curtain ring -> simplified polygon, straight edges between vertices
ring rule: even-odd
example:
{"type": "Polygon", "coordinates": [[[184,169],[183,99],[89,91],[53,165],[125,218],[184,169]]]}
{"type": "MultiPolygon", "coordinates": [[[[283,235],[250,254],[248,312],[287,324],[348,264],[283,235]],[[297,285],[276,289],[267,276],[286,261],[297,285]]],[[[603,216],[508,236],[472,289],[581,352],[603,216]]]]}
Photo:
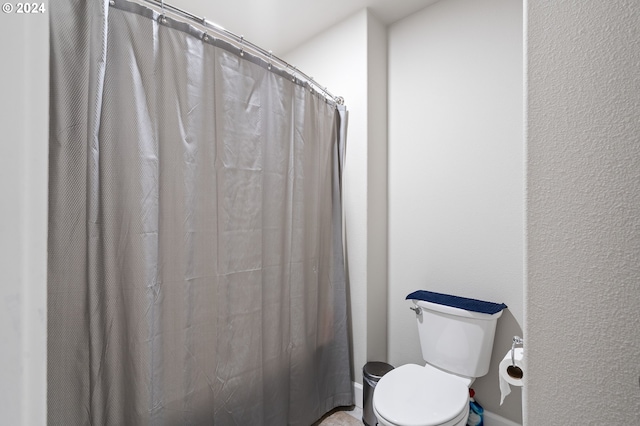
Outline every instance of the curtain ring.
{"type": "Polygon", "coordinates": [[[203,41],[208,42],[209,40],[209,36],[207,30],[208,26],[207,25],[206,17],[203,16],[201,20],[202,21],[202,25],[205,29],[205,30],[202,37],[203,41]]]}
{"type": "Polygon", "coordinates": [[[244,57],[244,37],[242,34],[240,37],[240,56],[244,57]]]}
{"type": "Polygon", "coordinates": [[[268,70],[271,70],[272,68],[272,64],[273,54],[271,50],[269,50],[268,53],[269,53],[268,64],[268,70]]]}
{"type": "Polygon", "coordinates": [[[161,14],[158,19],[161,23],[166,24],[167,20],[165,15],[165,11],[164,0],[161,0],[161,14]]]}

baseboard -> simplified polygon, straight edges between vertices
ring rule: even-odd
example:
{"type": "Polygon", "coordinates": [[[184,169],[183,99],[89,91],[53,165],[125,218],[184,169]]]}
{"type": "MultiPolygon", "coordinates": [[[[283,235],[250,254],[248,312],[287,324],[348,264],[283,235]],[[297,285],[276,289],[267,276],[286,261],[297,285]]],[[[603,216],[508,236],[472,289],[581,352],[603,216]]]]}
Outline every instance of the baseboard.
{"type": "Polygon", "coordinates": [[[493,413],[485,410],[484,413],[484,426],[522,426],[518,423],[514,422],[510,420],[493,413]]]}
{"type": "Polygon", "coordinates": [[[358,408],[362,409],[363,405],[363,385],[359,383],[355,382],[352,382],[354,393],[355,400],[355,404],[358,408]]]}

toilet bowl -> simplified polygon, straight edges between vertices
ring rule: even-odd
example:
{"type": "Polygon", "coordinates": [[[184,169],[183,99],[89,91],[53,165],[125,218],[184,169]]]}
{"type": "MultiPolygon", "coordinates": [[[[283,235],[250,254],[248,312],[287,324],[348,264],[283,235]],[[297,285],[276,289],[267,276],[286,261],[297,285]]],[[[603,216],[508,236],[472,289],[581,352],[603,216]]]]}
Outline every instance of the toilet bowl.
{"type": "Polygon", "coordinates": [[[488,372],[497,320],[507,305],[427,291],[419,290],[406,297],[414,304],[409,308],[415,312],[422,355],[426,365],[408,364],[399,367],[384,375],[376,385],[373,395],[372,407],[379,424],[386,426],[465,426],[469,413],[469,386],[476,378],[484,375],[488,372]]]}
{"type": "Polygon", "coordinates": [[[445,372],[429,365],[423,366],[412,364],[406,364],[391,371],[381,378],[375,389],[373,399],[373,410],[380,425],[389,426],[462,426],[466,425],[469,412],[469,384],[472,380],[445,372]]]}

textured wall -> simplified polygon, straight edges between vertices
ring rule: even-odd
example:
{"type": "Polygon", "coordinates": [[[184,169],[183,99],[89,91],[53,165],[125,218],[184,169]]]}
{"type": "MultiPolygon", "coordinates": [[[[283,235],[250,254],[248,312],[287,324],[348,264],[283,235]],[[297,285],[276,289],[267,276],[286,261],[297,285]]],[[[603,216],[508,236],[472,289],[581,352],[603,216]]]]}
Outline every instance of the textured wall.
{"type": "Polygon", "coordinates": [[[20,426],[41,425],[46,424],[46,346],[47,290],[46,286],[47,242],[47,209],[49,54],[49,3],[44,1],[46,13],[29,15],[16,13],[15,4],[13,13],[3,13],[0,17],[0,56],[3,62],[0,72],[0,126],[2,130],[0,142],[0,193],[3,199],[0,211],[0,340],[2,347],[0,351],[0,424],[20,426]]]}
{"type": "Polygon", "coordinates": [[[478,401],[488,410],[514,421],[521,422],[521,390],[516,388],[501,407],[497,366],[511,344],[511,336],[522,333],[524,269],[524,181],[522,3],[512,0],[448,0],[439,2],[392,25],[389,30],[389,359],[392,364],[423,363],[415,319],[404,296],[419,288],[506,303],[510,309],[499,319],[490,372],[474,383],[478,401]]]}
{"type": "Polygon", "coordinates": [[[640,2],[619,0],[601,1],[529,1],[528,9],[528,278],[526,300],[526,341],[528,368],[525,397],[525,425],[640,425],[640,31],[640,2]]]}

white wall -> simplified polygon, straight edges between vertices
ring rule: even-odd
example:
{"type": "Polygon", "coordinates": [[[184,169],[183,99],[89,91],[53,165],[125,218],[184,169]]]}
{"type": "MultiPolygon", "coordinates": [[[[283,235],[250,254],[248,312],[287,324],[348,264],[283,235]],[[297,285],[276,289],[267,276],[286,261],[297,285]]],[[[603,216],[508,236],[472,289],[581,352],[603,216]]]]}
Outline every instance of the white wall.
{"type": "Polygon", "coordinates": [[[522,333],[524,269],[524,175],[522,3],[514,0],[444,0],[389,26],[389,359],[392,364],[423,363],[413,313],[404,297],[414,290],[423,289],[506,303],[510,309],[499,319],[491,371],[474,383],[478,401],[487,409],[516,422],[521,422],[521,394],[518,388],[500,407],[497,365],[511,345],[511,336],[522,333]]]}
{"type": "Polygon", "coordinates": [[[2,132],[0,140],[0,193],[2,197],[0,213],[0,339],[2,346],[0,353],[0,423],[10,425],[46,425],[46,262],[47,216],[48,106],[48,81],[49,35],[47,14],[21,15],[3,12],[0,16],[0,56],[3,62],[0,74],[0,128],[2,132]]]}
{"type": "Polygon", "coordinates": [[[619,0],[601,1],[574,0],[561,2],[528,2],[528,271],[526,328],[529,376],[527,381],[525,420],[528,425],[592,424],[627,425],[640,424],[640,67],[640,2],[619,0]]]}
{"type": "Polygon", "coordinates": [[[347,264],[351,325],[352,355],[356,381],[362,384],[362,368],[368,360],[386,360],[387,337],[386,328],[386,103],[386,31],[380,22],[367,10],[362,10],[284,55],[283,58],[329,88],[332,93],[344,97],[349,113],[349,119],[344,178],[343,177],[347,264]]]}
{"type": "Polygon", "coordinates": [[[387,352],[388,268],[387,262],[388,248],[388,183],[387,108],[388,99],[387,94],[387,29],[376,18],[373,14],[369,13],[367,29],[367,116],[368,137],[367,152],[367,270],[367,361],[387,361],[388,356],[387,352]]]}

